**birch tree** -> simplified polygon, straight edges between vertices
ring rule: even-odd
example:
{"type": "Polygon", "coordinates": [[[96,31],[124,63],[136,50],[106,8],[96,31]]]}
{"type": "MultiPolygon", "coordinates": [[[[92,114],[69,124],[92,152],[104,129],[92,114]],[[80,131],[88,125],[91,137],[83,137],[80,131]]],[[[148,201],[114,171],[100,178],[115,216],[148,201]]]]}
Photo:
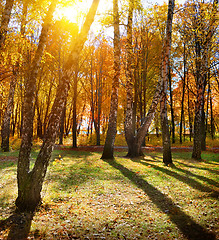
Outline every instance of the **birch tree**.
{"type": "Polygon", "coordinates": [[[114,145],[117,129],[117,120],[118,100],[119,76],[120,76],[120,39],[119,22],[118,1],[119,0],[113,0],[113,6],[114,26],[114,73],[112,89],[111,101],[108,128],[105,143],[103,153],[101,158],[104,159],[113,159],[114,145]]]}
{"type": "MultiPolygon", "coordinates": [[[[9,145],[10,125],[10,120],[13,107],[13,102],[15,89],[16,83],[16,77],[15,70],[13,70],[13,71],[10,83],[10,88],[9,92],[8,101],[5,112],[4,113],[2,125],[1,135],[2,139],[1,147],[3,151],[9,151],[9,145]]],[[[12,8],[13,8],[14,0],[7,0],[5,4],[5,7],[1,18],[0,33],[0,52],[3,51],[5,43],[6,36],[11,16],[12,8]]]]}
{"type": "Polygon", "coordinates": [[[170,141],[170,137],[168,121],[167,112],[167,94],[168,76],[169,62],[171,46],[172,23],[173,18],[174,4],[175,0],[169,0],[168,9],[167,21],[166,26],[166,34],[163,45],[162,63],[161,66],[161,89],[162,87],[160,104],[161,120],[162,133],[163,151],[163,162],[167,165],[172,163],[171,146],[170,141]]]}
{"type": "MultiPolygon", "coordinates": [[[[63,67],[63,71],[62,78],[58,85],[55,99],[51,111],[50,116],[45,134],[43,143],[32,170],[30,172],[30,154],[32,143],[33,121],[32,123],[33,115],[33,111],[31,108],[33,101],[32,97],[33,93],[31,95],[26,91],[24,107],[24,129],[26,129],[23,133],[21,147],[18,160],[18,196],[16,200],[16,205],[20,211],[34,211],[41,202],[41,193],[42,187],[51,155],[59,129],[60,120],[69,89],[71,76],[79,59],[79,55],[85,43],[91,24],[93,23],[99,2],[99,0],[93,0],[92,4],[80,32],[72,45],[72,49],[68,58],[63,67]]],[[[43,46],[46,41],[46,37],[48,33],[48,22],[50,22],[52,13],[55,7],[55,2],[52,2],[43,26],[37,51],[35,55],[35,64],[40,62],[38,56],[43,50],[43,46]]],[[[32,70],[36,75],[37,73],[36,69],[37,65],[32,65],[32,70]]],[[[32,88],[35,88],[36,83],[34,82],[32,88]]],[[[30,81],[29,79],[28,85],[30,88],[30,81]]]]}
{"type": "MultiPolygon", "coordinates": [[[[170,53],[171,42],[172,24],[174,5],[174,0],[170,0],[169,3],[167,20],[166,27],[166,34],[163,46],[161,76],[158,82],[153,98],[151,105],[148,112],[143,121],[141,126],[136,133],[133,130],[133,117],[132,106],[133,102],[132,97],[133,99],[132,92],[132,84],[129,79],[131,79],[131,72],[129,72],[127,96],[127,106],[128,114],[126,111],[126,121],[125,125],[126,131],[126,138],[128,146],[128,152],[127,156],[131,157],[135,157],[143,155],[141,147],[144,139],[156,112],[157,105],[160,100],[161,95],[164,101],[166,97],[165,89],[167,88],[168,78],[168,65],[170,53]]],[[[163,162],[167,165],[172,162],[170,148],[170,143],[168,146],[168,136],[165,135],[164,141],[164,157],[163,162]]],[[[162,108],[162,116],[166,124],[167,118],[167,113],[165,112],[166,108],[162,108]]],[[[168,130],[166,125],[164,125],[165,131],[168,130]]],[[[128,33],[126,37],[129,37],[128,33]]],[[[131,67],[129,64],[129,70],[131,67]]],[[[165,102],[161,103],[165,105],[165,102]]]]}
{"type": "Polygon", "coordinates": [[[193,74],[194,74],[196,85],[196,98],[195,109],[194,130],[193,147],[192,158],[199,160],[201,159],[201,154],[203,138],[205,138],[205,127],[203,126],[205,123],[204,108],[205,96],[204,98],[207,82],[207,76],[209,69],[209,56],[210,46],[212,43],[212,39],[215,33],[217,26],[218,21],[217,17],[218,9],[218,0],[214,0],[213,4],[209,7],[205,4],[201,2],[193,3],[193,10],[191,22],[194,31],[192,31],[191,36],[193,36],[193,45],[195,61],[193,74]],[[205,8],[208,7],[208,10],[205,8]],[[211,16],[209,19],[209,15],[211,16]]]}
{"type": "Polygon", "coordinates": [[[8,30],[9,22],[10,22],[11,14],[14,2],[14,0],[6,0],[5,8],[4,9],[1,20],[0,33],[0,52],[3,49],[5,42],[6,35],[8,30]]]}
{"type": "MultiPolygon", "coordinates": [[[[6,152],[10,151],[9,146],[10,128],[12,111],[13,111],[14,100],[14,96],[17,82],[17,77],[19,70],[19,64],[20,59],[18,59],[14,66],[12,68],[12,73],[9,92],[7,105],[4,114],[2,123],[1,134],[2,141],[1,144],[1,149],[6,152]]],[[[27,12],[27,6],[28,6],[27,2],[24,2],[22,11],[21,24],[20,22],[21,28],[20,33],[23,38],[25,31],[25,27],[27,12]]],[[[8,4],[6,3],[6,7],[4,8],[8,8],[8,13],[12,7],[12,3],[8,4]]],[[[5,32],[3,37],[2,38],[2,45],[4,44],[4,40],[6,32],[5,32]]],[[[20,49],[18,53],[21,53],[20,49]]]]}

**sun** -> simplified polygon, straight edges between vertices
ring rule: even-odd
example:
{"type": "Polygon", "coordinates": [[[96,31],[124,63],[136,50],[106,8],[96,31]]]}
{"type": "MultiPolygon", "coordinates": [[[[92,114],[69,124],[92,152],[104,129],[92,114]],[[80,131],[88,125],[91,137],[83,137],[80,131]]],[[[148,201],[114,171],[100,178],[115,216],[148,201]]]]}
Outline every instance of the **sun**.
{"type": "Polygon", "coordinates": [[[54,17],[57,20],[61,20],[59,19],[65,18],[71,22],[76,23],[78,23],[78,11],[76,11],[75,7],[71,6],[69,6],[67,7],[57,8],[55,12],[54,17]]]}
{"type": "Polygon", "coordinates": [[[91,0],[86,0],[88,1],[77,1],[75,4],[71,5],[64,6],[57,8],[54,14],[54,18],[58,20],[65,18],[71,22],[75,23],[79,25],[89,9],[90,6],[92,2],[91,0]]]}
{"type": "MultiPolygon", "coordinates": [[[[57,20],[65,19],[72,23],[74,23],[78,26],[79,30],[82,26],[86,16],[90,8],[93,1],[94,0],[76,0],[69,4],[69,1],[66,1],[68,4],[64,4],[64,1],[62,1],[62,4],[57,7],[54,14],[54,19],[57,20]]],[[[103,16],[107,10],[112,9],[112,1],[104,0],[100,0],[100,2],[98,8],[98,14],[97,19],[101,15],[103,16]]],[[[94,32],[98,32],[101,27],[101,26],[96,19],[93,25],[92,30],[94,32]]]]}

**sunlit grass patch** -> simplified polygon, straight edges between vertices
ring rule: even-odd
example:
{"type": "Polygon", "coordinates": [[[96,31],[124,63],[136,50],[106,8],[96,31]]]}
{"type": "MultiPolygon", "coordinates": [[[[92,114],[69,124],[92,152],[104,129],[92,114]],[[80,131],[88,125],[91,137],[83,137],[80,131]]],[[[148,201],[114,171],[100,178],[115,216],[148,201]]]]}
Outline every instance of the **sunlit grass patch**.
{"type": "Polygon", "coordinates": [[[10,208],[13,204],[15,198],[17,194],[16,175],[16,158],[12,157],[7,158],[5,155],[4,157],[0,157],[0,214],[0,220],[4,219],[10,212],[10,208]]]}
{"type": "MultiPolygon", "coordinates": [[[[198,162],[191,159],[191,153],[173,153],[174,166],[166,167],[162,162],[162,153],[148,152],[143,158],[129,159],[124,157],[125,153],[115,152],[115,161],[104,161],[100,159],[102,153],[73,151],[69,149],[64,150],[54,150],[42,192],[43,204],[36,213],[32,223],[30,237],[42,239],[129,239],[185,239],[190,238],[195,240],[196,233],[198,238],[205,232],[217,234],[218,213],[218,154],[207,152],[203,154],[204,161],[198,162]]],[[[0,174],[6,176],[0,179],[1,185],[0,205],[2,213],[2,219],[8,216],[16,198],[16,160],[10,160],[6,153],[6,162],[0,161],[0,174]]]]}

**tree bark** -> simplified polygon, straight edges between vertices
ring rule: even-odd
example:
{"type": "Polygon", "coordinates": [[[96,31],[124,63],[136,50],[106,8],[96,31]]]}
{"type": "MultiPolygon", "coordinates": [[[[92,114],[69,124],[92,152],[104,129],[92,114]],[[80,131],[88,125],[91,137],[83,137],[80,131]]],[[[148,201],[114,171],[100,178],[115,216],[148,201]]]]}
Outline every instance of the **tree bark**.
{"type": "Polygon", "coordinates": [[[198,90],[197,88],[197,98],[195,106],[195,113],[194,126],[194,130],[193,147],[192,158],[196,159],[197,160],[201,160],[201,134],[200,130],[201,126],[201,99],[202,95],[201,94],[202,90],[201,85],[198,90]]]}
{"type": "Polygon", "coordinates": [[[41,140],[43,137],[43,126],[42,122],[41,118],[42,120],[41,114],[42,116],[42,111],[40,109],[38,97],[36,97],[36,102],[35,106],[36,104],[37,118],[37,138],[38,136],[41,140]]]}
{"type": "Polygon", "coordinates": [[[98,101],[97,106],[97,123],[96,136],[97,134],[96,145],[99,146],[100,146],[100,123],[101,115],[102,99],[102,67],[103,63],[102,54],[101,52],[101,58],[100,69],[99,73],[98,82],[97,87],[98,85],[97,93],[97,97],[98,101]]]}
{"type": "Polygon", "coordinates": [[[12,8],[13,8],[14,0],[6,0],[5,8],[4,9],[1,20],[0,35],[0,52],[3,48],[5,43],[6,33],[7,35],[8,26],[10,21],[12,8]]]}
{"type": "Polygon", "coordinates": [[[210,129],[211,136],[212,140],[214,139],[215,131],[214,121],[213,112],[212,96],[211,93],[211,86],[209,82],[209,87],[210,101],[210,113],[211,111],[210,126],[211,126],[210,129]]]}
{"type": "Polygon", "coordinates": [[[64,135],[65,126],[63,125],[65,125],[66,111],[66,106],[67,102],[65,100],[64,106],[62,112],[60,124],[60,128],[59,131],[60,129],[59,136],[59,145],[63,145],[63,141],[64,135]]]}
{"type": "Polygon", "coordinates": [[[119,76],[120,76],[120,39],[119,22],[118,1],[119,0],[114,0],[113,2],[114,22],[114,74],[112,88],[111,100],[110,111],[108,127],[106,138],[104,146],[103,153],[101,159],[112,159],[115,157],[113,156],[114,150],[114,145],[117,129],[117,120],[118,100],[119,76]]]}
{"type": "Polygon", "coordinates": [[[184,105],[185,91],[186,75],[186,65],[185,50],[185,41],[184,43],[183,59],[184,67],[184,75],[182,79],[183,83],[182,97],[181,104],[181,110],[180,125],[180,144],[182,144],[182,130],[184,115],[184,105]]]}
{"type": "Polygon", "coordinates": [[[77,89],[78,83],[78,64],[77,64],[74,75],[73,88],[73,118],[72,133],[73,145],[71,145],[75,148],[77,148],[77,95],[78,87],[77,89]]]}
{"type": "Polygon", "coordinates": [[[201,117],[201,150],[204,151],[206,150],[206,128],[205,115],[204,104],[203,102],[201,117]]]}
{"type": "MultiPolygon", "coordinates": [[[[10,150],[9,147],[10,128],[11,116],[13,109],[14,99],[15,87],[16,89],[17,76],[13,72],[12,78],[10,82],[10,87],[9,92],[7,105],[6,109],[4,113],[2,125],[1,134],[2,141],[1,144],[1,148],[4,152],[8,152],[10,150]]],[[[14,71],[16,71],[15,69],[14,71]]]]}
{"type": "Polygon", "coordinates": [[[135,134],[134,130],[133,117],[134,117],[133,110],[133,67],[132,40],[132,33],[133,15],[134,5],[133,1],[130,1],[129,4],[128,16],[127,33],[127,42],[126,47],[127,55],[127,59],[126,80],[126,106],[125,127],[125,136],[128,147],[128,152],[127,156],[129,157],[133,156],[134,152],[135,152],[134,141],[135,139],[134,134],[135,134]]]}
{"type": "Polygon", "coordinates": [[[188,110],[189,124],[190,139],[190,142],[192,140],[192,136],[193,128],[192,119],[190,107],[191,103],[190,105],[190,93],[189,88],[187,88],[188,100],[187,99],[188,105],[188,110]]]}
{"type": "Polygon", "coordinates": [[[13,111],[11,116],[12,116],[11,124],[12,126],[12,132],[11,130],[13,138],[15,136],[15,132],[18,121],[18,110],[19,112],[18,107],[18,103],[17,103],[14,108],[15,109],[13,114],[13,111]]]}
{"type": "Polygon", "coordinates": [[[205,68],[202,62],[203,60],[201,54],[201,49],[200,42],[197,36],[195,34],[195,41],[196,47],[195,45],[196,61],[196,84],[197,90],[195,106],[195,110],[194,129],[193,148],[192,157],[193,158],[197,160],[201,160],[202,143],[203,125],[204,101],[204,97],[206,82],[205,73],[206,75],[205,68]]]}
{"type": "Polygon", "coordinates": [[[171,115],[172,129],[172,143],[175,143],[175,126],[174,115],[173,104],[172,89],[171,73],[171,70],[169,65],[169,71],[168,76],[169,82],[170,98],[171,115]]]}

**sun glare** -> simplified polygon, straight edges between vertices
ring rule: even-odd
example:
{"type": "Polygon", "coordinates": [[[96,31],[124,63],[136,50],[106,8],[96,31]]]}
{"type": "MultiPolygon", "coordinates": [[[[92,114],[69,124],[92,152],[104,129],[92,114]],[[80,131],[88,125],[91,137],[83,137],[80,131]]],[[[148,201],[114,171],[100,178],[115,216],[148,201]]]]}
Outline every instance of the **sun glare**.
{"type": "MultiPolygon", "coordinates": [[[[93,1],[94,0],[82,0],[78,1],[75,1],[75,4],[70,4],[65,6],[61,6],[57,8],[54,14],[54,18],[57,20],[60,20],[64,18],[68,20],[73,23],[76,23],[79,27],[80,28],[91,5],[93,1]]],[[[112,7],[108,0],[101,0],[98,8],[98,12],[99,14],[103,14],[112,7]]],[[[95,27],[95,29],[99,29],[98,22],[94,23],[95,27]]]]}
{"type": "Polygon", "coordinates": [[[55,19],[59,20],[63,18],[65,18],[71,22],[76,23],[78,24],[79,18],[81,12],[79,8],[78,10],[75,6],[67,6],[69,7],[65,7],[59,8],[57,9],[54,15],[55,19]]]}

